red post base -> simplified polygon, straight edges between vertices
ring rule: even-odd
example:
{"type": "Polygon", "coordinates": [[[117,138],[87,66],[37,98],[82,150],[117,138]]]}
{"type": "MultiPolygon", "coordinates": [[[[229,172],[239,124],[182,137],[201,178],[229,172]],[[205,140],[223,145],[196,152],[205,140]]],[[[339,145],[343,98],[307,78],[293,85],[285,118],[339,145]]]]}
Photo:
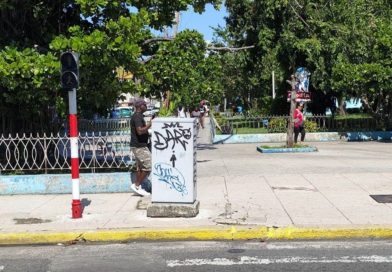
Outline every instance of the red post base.
{"type": "Polygon", "coordinates": [[[82,210],[81,201],[79,200],[73,200],[72,203],[72,218],[81,218],[82,216],[82,210]]]}

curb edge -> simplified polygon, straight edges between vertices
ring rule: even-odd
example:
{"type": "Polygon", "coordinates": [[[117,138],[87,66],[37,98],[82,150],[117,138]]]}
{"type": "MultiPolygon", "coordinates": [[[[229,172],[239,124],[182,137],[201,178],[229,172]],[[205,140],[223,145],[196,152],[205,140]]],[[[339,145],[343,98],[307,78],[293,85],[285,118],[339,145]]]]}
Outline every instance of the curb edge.
{"type": "Polygon", "coordinates": [[[272,228],[267,227],[255,228],[233,227],[229,228],[221,229],[189,229],[145,230],[118,230],[98,231],[76,232],[52,233],[4,233],[0,234],[0,245],[44,244],[63,243],[69,241],[75,241],[86,240],[92,242],[118,242],[130,240],[146,240],[150,241],[163,240],[249,240],[253,239],[272,240],[276,240],[285,239],[289,240],[302,239],[326,239],[349,238],[383,238],[392,237],[392,227],[385,228],[335,229],[311,229],[294,227],[272,228]]]}

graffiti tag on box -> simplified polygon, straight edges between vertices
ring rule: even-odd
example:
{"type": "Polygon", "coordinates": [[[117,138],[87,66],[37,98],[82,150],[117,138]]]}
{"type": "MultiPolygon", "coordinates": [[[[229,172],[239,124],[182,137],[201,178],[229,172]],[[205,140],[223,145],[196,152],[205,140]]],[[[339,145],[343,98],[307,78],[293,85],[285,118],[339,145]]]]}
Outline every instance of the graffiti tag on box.
{"type": "Polygon", "coordinates": [[[188,194],[187,187],[186,189],[185,179],[184,177],[178,169],[173,167],[169,164],[165,163],[157,163],[154,165],[154,169],[153,174],[157,176],[159,180],[165,183],[170,187],[168,188],[178,191],[183,196],[188,194]]]}
{"type": "Polygon", "coordinates": [[[159,132],[158,131],[154,131],[155,136],[154,147],[159,150],[165,150],[169,148],[174,149],[178,145],[182,146],[185,152],[189,141],[192,137],[191,127],[186,129],[181,126],[178,121],[174,123],[172,122],[170,123],[165,123],[162,127],[163,131],[159,132]]]}

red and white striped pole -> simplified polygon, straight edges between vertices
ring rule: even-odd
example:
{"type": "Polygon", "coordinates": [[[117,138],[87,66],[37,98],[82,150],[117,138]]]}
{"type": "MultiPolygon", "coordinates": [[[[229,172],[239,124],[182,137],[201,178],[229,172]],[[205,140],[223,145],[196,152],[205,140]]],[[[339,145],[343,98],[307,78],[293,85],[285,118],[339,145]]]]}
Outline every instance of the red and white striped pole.
{"type": "Polygon", "coordinates": [[[68,91],[69,103],[69,111],[70,133],[71,159],[72,183],[72,218],[82,218],[82,210],[80,198],[79,170],[78,147],[78,137],[77,120],[76,89],[71,90],[73,91],[68,91]]]}

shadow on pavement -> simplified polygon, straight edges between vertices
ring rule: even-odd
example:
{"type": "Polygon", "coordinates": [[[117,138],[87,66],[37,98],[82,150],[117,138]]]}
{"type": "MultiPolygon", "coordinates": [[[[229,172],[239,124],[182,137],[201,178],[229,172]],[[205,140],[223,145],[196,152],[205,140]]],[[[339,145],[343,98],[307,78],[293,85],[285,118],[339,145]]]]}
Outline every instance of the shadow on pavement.
{"type": "Polygon", "coordinates": [[[218,148],[215,147],[211,144],[198,144],[197,146],[197,150],[213,150],[218,148]]]}
{"type": "Polygon", "coordinates": [[[91,200],[87,199],[88,198],[83,198],[82,200],[81,198],[82,213],[83,213],[85,207],[90,205],[91,204],[91,200]]]}
{"type": "Polygon", "coordinates": [[[197,163],[202,163],[212,161],[210,160],[198,160],[197,163]]]}

